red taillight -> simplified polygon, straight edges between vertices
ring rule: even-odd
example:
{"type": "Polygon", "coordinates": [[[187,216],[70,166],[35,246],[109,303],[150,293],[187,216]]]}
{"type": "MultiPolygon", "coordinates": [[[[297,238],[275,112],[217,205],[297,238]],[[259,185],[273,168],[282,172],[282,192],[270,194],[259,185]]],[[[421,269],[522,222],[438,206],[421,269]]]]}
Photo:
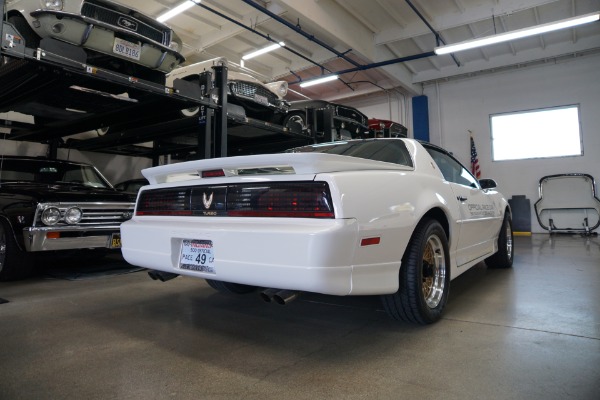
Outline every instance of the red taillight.
{"type": "Polygon", "coordinates": [[[361,241],[361,246],[363,246],[376,245],[380,243],[380,237],[374,237],[370,238],[363,238],[361,241]]]}
{"type": "Polygon", "coordinates": [[[221,177],[225,176],[224,170],[220,169],[216,170],[213,170],[201,171],[201,177],[204,178],[221,177]]]}
{"type": "Polygon", "coordinates": [[[223,185],[205,185],[173,189],[167,189],[143,190],[140,194],[136,208],[136,216],[162,215],[167,216],[201,216],[212,217],[221,216],[244,217],[324,218],[335,218],[334,210],[328,184],[324,182],[279,182],[247,183],[223,185]]]}

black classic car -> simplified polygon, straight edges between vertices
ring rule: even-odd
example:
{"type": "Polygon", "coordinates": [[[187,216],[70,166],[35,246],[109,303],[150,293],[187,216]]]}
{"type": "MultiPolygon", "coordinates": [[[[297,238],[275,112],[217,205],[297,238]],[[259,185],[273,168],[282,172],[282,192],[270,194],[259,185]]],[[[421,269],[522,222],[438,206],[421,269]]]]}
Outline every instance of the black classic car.
{"type": "Polygon", "coordinates": [[[120,224],[131,218],[134,206],[135,196],[115,190],[95,167],[87,164],[39,158],[7,156],[0,156],[0,280],[11,280],[25,278],[32,273],[35,261],[35,255],[44,252],[61,252],[78,249],[119,249],[121,245],[120,236],[120,224]]]}
{"type": "Polygon", "coordinates": [[[291,102],[288,112],[280,121],[274,121],[295,132],[303,132],[314,137],[317,142],[349,139],[366,137],[368,130],[368,117],[355,108],[322,100],[301,100],[291,102]]]}

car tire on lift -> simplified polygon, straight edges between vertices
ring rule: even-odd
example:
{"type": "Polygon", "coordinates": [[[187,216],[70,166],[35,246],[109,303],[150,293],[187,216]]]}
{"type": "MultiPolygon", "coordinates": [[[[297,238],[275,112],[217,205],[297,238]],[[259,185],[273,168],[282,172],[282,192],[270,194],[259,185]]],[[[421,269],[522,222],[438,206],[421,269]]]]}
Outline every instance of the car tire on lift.
{"type": "Polygon", "coordinates": [[[300,134],[304,133],[307,129],[306,117],[304,112],[294,111],[296,112],[289,112],[283,120],[283,126],[289,130],[294,133],[300,133],[300,134]]]}

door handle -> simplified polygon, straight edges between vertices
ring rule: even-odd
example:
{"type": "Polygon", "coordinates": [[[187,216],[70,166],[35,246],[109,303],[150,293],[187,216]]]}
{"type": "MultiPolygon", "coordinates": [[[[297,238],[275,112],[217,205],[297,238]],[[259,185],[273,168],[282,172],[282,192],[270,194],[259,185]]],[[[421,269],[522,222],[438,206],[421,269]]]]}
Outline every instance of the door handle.
{"type": "Polygon", "coordinates": [[[467,198],[462,196],[457,196],[457,200],[461,202],[463,202],[467,201],[467,198]]]}

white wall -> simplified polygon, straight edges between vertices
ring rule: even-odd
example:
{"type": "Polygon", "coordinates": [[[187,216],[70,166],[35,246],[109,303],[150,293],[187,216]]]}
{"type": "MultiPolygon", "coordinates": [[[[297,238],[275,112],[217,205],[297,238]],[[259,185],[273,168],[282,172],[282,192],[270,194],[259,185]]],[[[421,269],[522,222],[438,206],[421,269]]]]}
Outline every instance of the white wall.
{"type": "MultiPolygon", "coordinates": [[[[539,197],[538,190],[540,177],[562,173],[589,173],[600,183],[600,55],[591,55],[559,62],[555,62],[497,73],[447,81],[425,86],[423,94],[428,96],[430,132],[430,141],[449,150],[466,166],[470,166],[469,129],[473,132],[483,176],[495,179],[504,195],[509,198],[515,195],[525,195],[531,202],[532,232],[545,232],[538,223],[533,206],[539,197]],[[580,157],[491,162],[490,114],[566,105],[578,104],[580,108],[580,118],[584,155],[580,157]]],[[[388,117],[389,113],[387,97],[379,96],[380,104],[375,104],[373,99],[362,99],[351,103],[369,116],[388,117]]],[[[407,124],[411,137],[412,126],[407,124]]]]}
{"type": "Polygon", "coordinates": [[[498,182],[500,190],[509,198],[514,195],[525,195],[531,202],[532,232],[545,232],[538,223],[533,206],[538,199],[539,180],[544,176],[562,173],[588,173],[600,181],[600,55],[596,55],[500,73],[484,75],[474,78],[444,82],[425,87],[424,94],[428,96],[430,117],[430,141],[441,145],[450,151],[466,165],[470,165],[469,130],[473,131],[483,177],[492,177],[498,182]],[[577,104],[580,108],[580,118],[584,155],[577,157],[492,162],[491,149],[490,114],[532,109],[577,104]]]}

